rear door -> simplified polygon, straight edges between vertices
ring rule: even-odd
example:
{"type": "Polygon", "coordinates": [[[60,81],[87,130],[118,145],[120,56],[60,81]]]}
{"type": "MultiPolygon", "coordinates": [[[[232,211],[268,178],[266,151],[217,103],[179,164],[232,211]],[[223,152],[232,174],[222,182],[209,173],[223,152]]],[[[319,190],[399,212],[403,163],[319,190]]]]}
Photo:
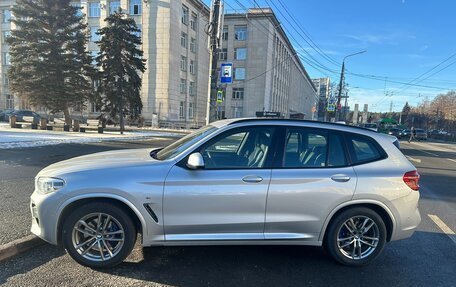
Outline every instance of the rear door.
{"type": "Polygon", "coordinates": [[[271,180],[267,201],[265,231],[265,239],[297,239],[309,241],[317,241],[323,224],[330,212],[338,205],[352,198],[357,180],[356,175],[352,167],[348,166],[348,162],[343,135],[336,131],[301,127],[288,127],[283,132],[284,138],[279,159],[272,171],[271,180]]]}

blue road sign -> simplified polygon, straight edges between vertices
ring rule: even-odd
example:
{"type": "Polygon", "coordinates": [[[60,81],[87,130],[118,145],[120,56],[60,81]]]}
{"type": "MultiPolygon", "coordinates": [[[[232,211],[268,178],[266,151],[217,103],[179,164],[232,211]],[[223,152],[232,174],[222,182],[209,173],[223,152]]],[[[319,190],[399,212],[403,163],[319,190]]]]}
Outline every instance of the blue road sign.
{"type": "Polygon", "coordinates": [[[223,83],[227,84],[228,83],[232,83],[233,79],[232,74],[233,64],[231,63],[222,63],[221,66],[221,73],[220,82],[223,83]]]}

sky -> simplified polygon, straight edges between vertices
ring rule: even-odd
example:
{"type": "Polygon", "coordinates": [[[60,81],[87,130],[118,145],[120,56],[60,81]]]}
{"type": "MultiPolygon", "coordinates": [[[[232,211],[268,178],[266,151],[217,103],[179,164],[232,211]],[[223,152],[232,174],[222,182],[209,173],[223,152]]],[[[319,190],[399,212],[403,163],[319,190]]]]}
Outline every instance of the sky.
{"type": "Polygon", "coordinates": [[[414,106],[426,99],[430,100],[439,94],[456,89],[456,22],[454,18],[456,7],[456,0],[225,0],[225,12],[245,12],[246,7],[271,7],[287,33],[311,78],[330,77],[332,82],[339,83],[342,59],[347,55],[362,51],[366,52],[346,59],[345,64],[347,73],[345,80],[349,87],[349,103],[352,108],[354,104],[369,104],[369,111],[389,111],[392,103],[392,111],[400,111],[406,102],[414,106]]]}

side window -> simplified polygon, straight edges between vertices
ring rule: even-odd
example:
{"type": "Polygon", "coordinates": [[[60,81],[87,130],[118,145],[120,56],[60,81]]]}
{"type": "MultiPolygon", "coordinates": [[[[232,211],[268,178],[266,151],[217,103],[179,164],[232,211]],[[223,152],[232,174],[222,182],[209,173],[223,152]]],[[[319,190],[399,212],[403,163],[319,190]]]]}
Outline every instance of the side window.
{"type": "Polygon", "coordinates": [[[326,132],[307,128],[291,128],[287,131],[283,164],[284,167],[293,168],[324,167],[326,167],[327,149],[328,141],[326,132]]]}
{"type": "Polygon", "coordinates": [[[247,134],[247,132],[241,132],[239,133],[233,134],[226,137],[218,141],[211,145],[206,148],[206,151],[213,152],[219,152],[236,153],[244,140],[247,134]]]}
{"type": "Polygon", "coordinates": [[[265,166],[268,156],[271,151],[270,149],[273,137],[274,128],[270,127],[251,127],[228,131],[205,144],[200,150],[205,162],[205,169],[210,169],[257,168],[261,168],[265,166]]]}
{"type": "Polygon", "coordinates": [[[349,135],[348,138],[348,145],[353,165],[354,164],[359,164],[372,161],[379,160],[383,158],[382,154],[375,143],[374,143],[372,139],[366,137],[355,135],[349,135]]]}
{"type": "Polygon", "coordinates": [[[343,146],[343,138],[341,135],[335,134],[330,134],[329,139],[328,165],[330,167],[340,167],[347,166],[347,161],[345,153],[343,146]]]}

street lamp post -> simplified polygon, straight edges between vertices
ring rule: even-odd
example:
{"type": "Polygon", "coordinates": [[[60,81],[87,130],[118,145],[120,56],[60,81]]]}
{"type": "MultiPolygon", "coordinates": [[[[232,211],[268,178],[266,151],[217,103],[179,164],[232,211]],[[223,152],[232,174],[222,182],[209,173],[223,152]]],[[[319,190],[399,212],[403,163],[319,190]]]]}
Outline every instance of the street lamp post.
{"type": "Polygon", "coordinates": [[[341,100],[343,84],[344,80],[345,64],[345,62],[346,58],[360,54],[367,52],[364,50],[351,54],[350,54],[344,57],[343,60],[342,64],[340,80],[339,85],[337,100],[336,113],[336,117],[335,115],[336,121],[341,120],[339,119],[340,115],[340,111],[339,109],[341,100]]]}

